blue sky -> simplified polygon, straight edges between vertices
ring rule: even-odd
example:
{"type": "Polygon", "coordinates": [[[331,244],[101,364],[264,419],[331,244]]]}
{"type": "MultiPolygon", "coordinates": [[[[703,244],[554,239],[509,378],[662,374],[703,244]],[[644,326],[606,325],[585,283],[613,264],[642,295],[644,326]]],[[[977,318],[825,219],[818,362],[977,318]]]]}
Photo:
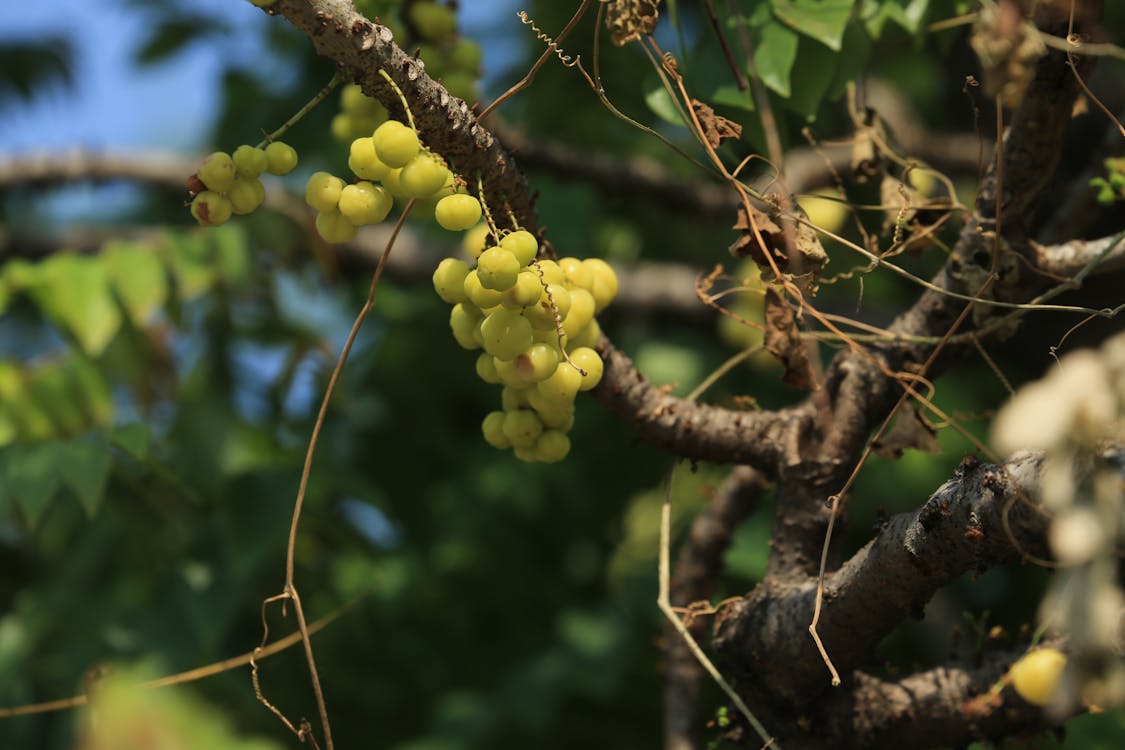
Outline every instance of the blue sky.
{"type": "MultiPolygon", "coordinates": [[[[46,90],[30,103],[6,107],[0,121],[0,155],[50,149],[78,147],[111,150],[154,148],[194,153],[211,148],[198,138],[215,116],[218,75],[227,61],[260,62],[260,50],[245,41],[259,35],[218,37],[208,43],[195,45],[168,63],[137,71],[130,58],[144,34],[145,14],[124,0],[5,0],[0,3],[0,37],[64,34],[72,40],[77,53],[74,88],[46,90]]],[[[462,28],[477,39],[503,23],[505,28],[518,28],[516,0],[462,2],[462,28]]],[[[251,25],[286,22],[268,17],[249,3],[229,0],[189,0],[183,5],[205,12],[223,12],[237,30],[251,25]]],[[[497,71],[517,50],[494,37],[484,47],[486,71],[497,71]]]]}

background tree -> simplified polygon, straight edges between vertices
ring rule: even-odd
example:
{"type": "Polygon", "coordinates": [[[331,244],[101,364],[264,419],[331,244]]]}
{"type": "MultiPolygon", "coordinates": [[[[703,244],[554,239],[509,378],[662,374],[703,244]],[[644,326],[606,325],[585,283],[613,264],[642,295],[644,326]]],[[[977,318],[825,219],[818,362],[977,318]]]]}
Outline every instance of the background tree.
{"type": "MultiPolygon", "coordinates": [[[[329,619],[313,642],[335,744],[404,748],[761,745],[764,741],[653,608],[661,505],[668,500],[677,548],[670,598],[775,745],[794,747],[948,747],[1032,737],[1038,746],[1117,747],[1123,731],[1120,651],[1122,340],[1067,358],[1118,330],[1122,250],[1121,8],[1099,2],[801,1],[683,4],[533,3],[525,23],[498,10],[488,26],[523,47],[481,84],[454,64],[455,33],[425,28],[432,4],[280,0],[261,12],[246,2],[185,10],[178,2],[115,3],[143,19],[137,65],[167,65],[200,45],[257,50],[257,59],[228,58],[210,147],[229,150],[281,125],[338,74],[401,119],[404,99],[422,137],[499,213],[508,213],[560,255],[609,258],[619,268],[621,297],[600,317],[605,378],[577,412],[570,457],[556,465],[524,464],[480,440],[480,420],[498,400],[448,334],[448,309],[425,288],[438,258],[459,252],[457,238],[419,220],[394,242],[373,313],[360,333],[326,415],[293,554],[306,614],[329,619]],[[1013,689],[1011,667],[1035,643],[1068,655],[1060,690],[1013,689]],[[480,122],[460,99],[490,101],[533,69],[534,79],[480,122]],[[990,444],[989,424],[1012,390],[1051,371],[1003,411],[990,444]],[[809,636],[825,565],[817,631],[824,655],[809,636]]],[[[117,665],[149,659],[146,675],[173,673],[250,650],[261,638],[260,602],[280,590],[293,501],[319,400],[391,231],[379,225],[336,247],[322,241],[299,195],[314,169],[346,174],[349,90],[331,93],[282,136],[300,152],[299,171],[268,184],[266,207],[216,228],[191,227],[183,186],[199,160],[124,152],[15,153],[0,162],[0,307],[5,359],[0,365],[0,704],[15,707],[87,690],[97,705],[87,714],[0,709],[12,747],[123,747],[145,733],[201,747],[282,746],[279,720],[258,704],[243,663],[184,689],[127,691],[136,673],[117,665]],[[125,180],[140,190],[96,193],[84,211],[70,184],[125,180]]],[[[82,86],[74,42],[63,33],[1,44],[4,106],[55,83],[82,86]]],[[[299,646],[260,662],[261,693],[305,740],[327,745],[299,646]]],[[[269,607],[271,633],[294,625],[269,607]]]]}

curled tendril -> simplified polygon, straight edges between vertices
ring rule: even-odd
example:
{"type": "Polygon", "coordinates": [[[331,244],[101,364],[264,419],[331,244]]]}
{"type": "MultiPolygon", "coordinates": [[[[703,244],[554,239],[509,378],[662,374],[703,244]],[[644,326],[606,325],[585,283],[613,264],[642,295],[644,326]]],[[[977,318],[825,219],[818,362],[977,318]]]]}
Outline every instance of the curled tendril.
{"type": "Polygon", "coordinates": [[[541,30],[526,11],[519,11],[517,14],[522,23],[531,27],[538,40],[546,42],[548,47],[565,67],[571,67],[580,66],[580,55],[572,56],[565,53],[558,45],[553,38],[541,30]]]}

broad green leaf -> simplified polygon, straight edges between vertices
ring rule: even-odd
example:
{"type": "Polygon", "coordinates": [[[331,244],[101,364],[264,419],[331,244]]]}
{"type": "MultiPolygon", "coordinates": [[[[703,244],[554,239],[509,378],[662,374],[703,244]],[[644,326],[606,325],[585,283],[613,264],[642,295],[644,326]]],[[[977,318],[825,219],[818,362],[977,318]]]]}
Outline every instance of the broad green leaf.
{"type": "Polygon", "coordinates": [[[188,232],[171,233],[166,237],[170,247],[170,264],[176,279],[178,296],[184,300],[190,300],[200,296],[211,288],[215,281],[215,270],[211,255],[211,247],[203,232],[211,229],[188,232]]]}
{"type": "Polygon", "coordinates": [[[87,426],[85,416],[77,392],[73,389],[67,372],[64,368],[65,362],[53,360],[33,368],[30,373],[27,398],[42,408],[50,417],[56,435],[73,435],[82,432],[87,426]]]}
{"type": "Polygon", "coordinates": [[[912,34],[918,32],[930,6],[930,0],[863,0],[860,15],[869,33],[873,39],[879,39],[887,21],[893,21],[912,34]]]}
{"type": "Polygon", "coordinates": [[[754,63],[760,77],[767,87],[786,99],[791,95],[791,73],[796,60],[799,38],[798,34],[783,24],[776,22],[770,22],[761,28],[761,35],[754,53],[754,63]]]}
{"type": "Polygon", "coordinates": [[[98,433],[88,433],[87,435],[71,441],[65,445],[66,464],[63,482],[74,491],[89,517],[93,517],[101,503],[112,463],[112,453],[109,445],[104,436],[98,433]]]}
{"type": "Polygon", "coordinates": [[[67,377],[78,402],[84,412],[89,424],[96,425],[108,424],[113,415],[113,403],[108,382],[103,374],[91,360],[81,356],[75,356],[66,366],[67,377]]]}
{"type": "Polygon", "coordinates": [[[101,252],[117,295],[133,323],[139,327],[147,325],[167,300],[169,291],[168,277],[162,261],[154,249],[143,245],[134,245],[111,241],[101,252]]]}
{"type": "Polygon", "coordinates": [[[738,89],[736,84],[726,84],[715,89],[707,101],[712,104],[731,107],[750,112],[755,111],[755,106],[752,93],[748,88],[744,91],[738,89]]]}
{"type": "Polygon", "coordinates": [[[11,297],[11,292],[7,284],[1,276],[0,279],[0,315],[6,310],[11,297]]]}
{"type": "Polygon", "coordinates": [[[839,55],[823,45],[808,38],[801,38],[798,53],[799,64],[795,66],[791,78],[792,93],[787,102],[789,107],[807,119],[812,119],[825,99],[836,73],[836,65],[839,55]]]}
{"type": "Polygon", "coordinates": [[[816,40],[835,52],[840,50],[844,32],[857,0],[770,0],[774,15],[802,34],[816,40]]]}
{"type": "Polygon", "coordinates": [[[84,351],[92,356],[98,356],[102,352],[119,329],[122,321],[121,314],[112,294],[106,269],[100,258],[66,253],[53,256],[44,262],[40,277],[34,288],[34,294],[41,307],[56,323],[70,332],[84,351]]]}
{"type": "Polygon", "coordinates": [[[826,95],[829,100],[838,100],[846,90],[847,84],[855,80],[866,67],[872,44],[862,24],[858,21],[852,21],[847,27],[843,40],[842,53],[837,55],[833,78],[826,95]]]}
{"type": "Polygon", "coordinates": [[[57,441],[44,441],[35,443],[10,445],[3,453],[5,480],[10,497],[21,510],[29,526],[35,528],[61,484],[65,463],[64,445],[57,441]]]}
{"type": "Polygon", "coordinates": [[[7,288],[13,292],[20,292],[33,287],[39,278],[43,266],[39,263],[35,263],[22,259],[16,259],[4,264],[2,271],[2,277],[7,288]]]}
{"type": "Polygon", "coordinates": [[[252,258],[246,233],[241,224],[229,224],[209,230],[207,234],[214,248],[212,255],[218,277],[230,284],[239,284],[247,281],[250,275],[252,258]]]}
{"type": "Polygon", "coordinates": [[[645,102],[658,117],[674,125],[685,126],[683,119],[676,107],[670,94],[659,81],[655,81],[648,89],[645,95],[645,102]]]}
{"type": "Polygon", "coordinates": [[[18,432],[18,426],[8,407],[2,402],[0,402],[0,448],[11,443],[17,438],[18,432]]]}
{"type": "Polygon", "coordinates": [[[140,423],[131,423],[117,426],[110,432],[110,440],[114,446],[124,451],[134,458],[142,460],[147,457],[151,441],[151,432],[146,424],[140,423]]]}

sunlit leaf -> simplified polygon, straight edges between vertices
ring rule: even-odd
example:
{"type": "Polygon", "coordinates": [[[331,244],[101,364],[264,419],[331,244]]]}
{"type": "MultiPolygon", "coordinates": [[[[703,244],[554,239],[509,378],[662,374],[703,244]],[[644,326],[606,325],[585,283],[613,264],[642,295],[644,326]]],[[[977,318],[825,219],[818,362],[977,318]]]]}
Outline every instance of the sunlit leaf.
{"type": "Polygon", "coordinates": [[[790,77],[796,59],[799,39],[798,34],[781,23],[772,22],[764,25],[761,29],[761,36],[754,53],[754,62],[759,75],[766,86],[786,99],[791,95],[790,77]]]}
{"type": "Polygon", "coordinates": [[[168,298],[169,287],[167,275],[163,262],[152,247],[114,242],[106,245],[101,253],[116,293],[132,322],[139,327],[149,323],[168,298]]]}
{"type": "Polygon", "coordinates": [[[170,246],[170,262],[177,284],[177,293],[182,300],[190,300],[200,296],[212,287],[215,281],[215,270],[211,259],[210,244],[203,234],[198,232],[186,233],[178,232],[168,234],[167,240],[170,246]]]}
{"type": "Polygon", "coordinates": [[[11,445],[2,452],[4,479],[10,497],[21,511],[29,526],[35,528],[61,484],[65,460],[64,445],[56,440],[11,445]]]}
{"type": "Polygon", "coordinates": [[[238,284],[246,281],[250,276],[252,259],[247,234],[240,224],[228,224],[206,232],[213,245],[213,260],[218,277],[230,284],[238,284]]]}
{"type": "Polygon", "coordinates": [[[872,38],[877,39],[881,36],[885,25],[889,20],[894,22],[910,33],[916,33],[920,28],[930,6],[930,0],[863,0],[860,15],[865,26],[872,38]]]}
{"type": "Polygon", "coordinates": [[[816,40],[835,52],[840,50],[844,31],[857,0],[770,0],[774,15],[802,34],[816,40]]]}
{"type": "Polygon", "coordinates": [[[42,273],[34,289],[34,294],[40,305],[53,321],[72,334],[86,353],[95,356],[102,352],[119,329],[121,322],[121,314],[112,294],[106,269],[100,258],[64,253],[53,256],[43,263],[42,273]]]}
{"type": "Polygon", "coordinates": [[[669,123],[682,126],[685,124],[671,96],[661,83],[657,82],[645,92],[645,102],[656,115],[669,123]]]}

